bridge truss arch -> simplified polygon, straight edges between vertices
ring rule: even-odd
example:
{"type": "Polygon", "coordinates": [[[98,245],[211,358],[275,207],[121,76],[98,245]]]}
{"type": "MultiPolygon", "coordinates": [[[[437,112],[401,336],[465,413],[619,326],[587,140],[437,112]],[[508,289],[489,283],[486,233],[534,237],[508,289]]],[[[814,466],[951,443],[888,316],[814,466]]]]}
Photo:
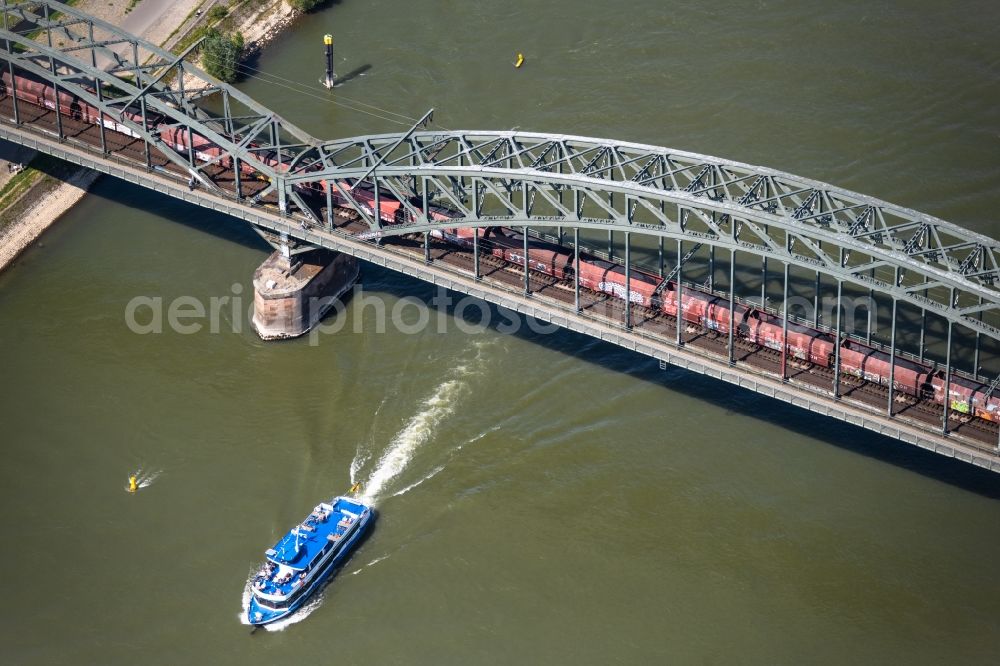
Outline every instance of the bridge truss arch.
{"type": "MultiPolygon", "coordinates": [[[[669,148],[573,136],[509,131],[416,131],[322,142],[226,83],[218,81],[190,63],[115,26],[54,0],[0,1],[0,54],[11,77],[17,68],[83,100],[145,142],[147,168],[154,168],[150,153],[162,154],[170,167],[222,194],[229,194],[217,179],[222,164],[232,164],[236,198],[243,198],[239,175],[249,166],[264,183],[253,196],[276,198],[280,210],[322,224],[322,204],[308,201],[309,193],[327,191],[327,224],[334,192],[368,222],[370,235],[388,236],[462,226],[536,226],[595,229],[654,236],[758,255],[880,292],[996,340],[1000,340],[1000,242],[931,216],[789,173],[669,148]],[[404,224],[390,224],[374,217],[350,190],[361,181],[380,194],[400,200],[406,212],[404,224]],[[203,136],[219,148],[212,160],[199,160],[190,146],[192,135],[203,136]],[[163,138],[163,127],[188,136],[187,150],[163,138]],[[446,208],[454,219],[434,221],[431,208],[446,208]],[[210,111],[202,103],[208,95],[222,100],[210,111]],[[156,114],[160,124],[154,127],[149,114],[156,114]]],[[[102,150],[108,152],[101,125],[102,150]]]]}
{"type": "Polygon", "coordinates": [[[323,181],[352,206],[369,226],[368,237],[385,237],[450,228],[495,226],[580,228],[653,236],[773,259],[887,295],[999,341],[997,317],[1000,313],[1000,242],[936,218],[860,194],[779,171],[668,148],[572,136],[516,132],[424,131],[346,139],[321,145],[286,177],[290,185],[323,181]],[[406,212],[403,223],[376,219],[346,184],[362,181],[381,195],[401,201],[406,212]],[[446,209],[452,219],[434,219],[433,209],[446,209]]]}
{"type": "MultiPolygon", "coordinates": [[[[0,1],[0,58],[7,63],[1,75],[10,83],[17,72],[48,82],[59,94],[69,94],[100,112],[101,150],[106,153],[114,152],[106,140],[106,133],[123,133],[143,141],[147,169],[168,167],[221,194],[225,193],[214,177],[224,164],[231,164],[239,192],[239,174],[249,167],[269,184],[260,194],[277,193],[281,208],[305,207],[298,192],[281,186],[282,172],[268,156],[281,155],[293,160],[295,155],[321,142],[229,84],[215,78],[185,59],[197,43],[178,56],[125,30],[68,5],[52,0],[0,1]],[[211,159],[199,159],[195,138],[202,137],[218,149],[211,159]],[[220,108],[206,108],[204,100],[214,96],[220,108]],[[154,165],[154,152],[161,162],[154,165]]],[[[55,111],[59,137],[64,140],[63,123],[74,119],[50,100],[47,106],[55,111]]],[[[4,92],[13,96],[13,121],[21,123],[17,94],[4,92]]]]}
{"type": "MultiPolygon", "coordinates": [[[[191,49],[176,55],[56,0],[0,1],[0,122],[3,135],[31,143],[44,134],[45,150],[118,176],[113,165],[127,166],[141,185],[172,183],[171,195],[245,219],[273,245],[301,243],[295,252],[322,246],[378,261],[387,254],[362,241],[424,233],[426,259],[430,256],[429,232],[460,227],[510,227],[573,230],[575,251],[580,251],[579,230],[601,230],[624,238],[626,284],[630,274],[630,242],[634,235],[676,242],[677,263],[660,290],[676,275],[675,289],[684,290],[683,262],[703,246],[730,252],[729,299],[734,300],[736,253],[762,258],[764,278],[760,304],[764,307],[768,258],[785,265],[784,334],[787,340],[789,266],[826,276],[837,284],[837,339],[841,338],[840,307],[844,284],[893,298],[890,366],[895,367],[897,304],[907,304],[925,313],[920,333],[920,363],[929,311],[947,322],[944,395],[951,395],[953,325],[961,326],[977,335],[972,373],[979,378],[980,336],[1000,342],[1000,242],[934,217],[827,184],[775,170],[664,147],[575,136],[511,131],[418,130],[422,121],[407,132],[322,141],[184,59],[191,49]],[[18,99],[15,74],[77,99],[77,111],[41,99],[18,99]],[[366,227],[359,236],[334,227],[335,207],[353,208],[366,227]],[[398,202],[399,214],[383,220],[380,198],[398,202]],[[211,151],[199,154],[193,138],[201,138],[211,151]],[[80,101],[97,113],[80,118],[80,101]],[[190,190],[175,186],[186,178],[190,190]]],[[[734,364],[733,306],[729,308],[728,349],[730,366],[734,364]]],[[[890,372],[885,413],[893,420],[895,385],[890,372]]],[[[840,400],[840,361],[833,362],[833,400],[840,400]]],[[[942,435],[949,435],[950,401],[943,400],[942,435]]],[[[681,321],[674,321],[677,351],[684,345],[681,321]]],[[[783,345],[780,380],[786,382],[787,345],[783,345]]],[[[986,399],[1000,388],[1000,377],[984,388],[986,399]]],[[[631,305],[622,302],[626,329],[631,329],[631,305]]],[[[581,315],[578,271],[575,312],[581,315]]],[[[479,252],[475,252],[475,278],[479,278],[479,252]]]]}

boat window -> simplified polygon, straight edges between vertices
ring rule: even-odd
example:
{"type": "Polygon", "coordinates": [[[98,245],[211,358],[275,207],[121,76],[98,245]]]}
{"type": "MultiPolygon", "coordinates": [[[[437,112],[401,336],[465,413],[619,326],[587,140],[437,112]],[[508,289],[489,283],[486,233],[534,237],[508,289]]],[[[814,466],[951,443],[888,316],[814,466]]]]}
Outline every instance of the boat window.
{"type": "Polygon", "coordinates": [[[257,598],[256,601],[261,607],[266,608],[272,610],[282,610],[288,607],[288,601],[274,601],[257,598]]]}

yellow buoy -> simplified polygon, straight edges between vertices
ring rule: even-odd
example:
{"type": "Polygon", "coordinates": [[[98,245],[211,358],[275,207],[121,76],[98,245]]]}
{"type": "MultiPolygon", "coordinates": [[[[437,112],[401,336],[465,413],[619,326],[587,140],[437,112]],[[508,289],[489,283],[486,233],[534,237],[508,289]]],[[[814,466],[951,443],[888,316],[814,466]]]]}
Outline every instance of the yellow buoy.
{"type": "Polygon", "coordinates": [[[129,483],[128,492],[134,493],[138,490],[137,478],[135,475],[129,476],[129,483]]]}
{"type": "Polygon", "coordinates": [[[520,53],[517,53],[517,59],[514,65],[516,67],[514,68],[519,68],[523,65],[524,61],[524,57],[522,53],[518,52],[520,53]]]}
{"type": "Polygon", "coordinates": [[[354,484],[353,484],[350,490],[350,493],[357,493],[361,488],[361,484],[362,483],[358,482],[354,484]]]}

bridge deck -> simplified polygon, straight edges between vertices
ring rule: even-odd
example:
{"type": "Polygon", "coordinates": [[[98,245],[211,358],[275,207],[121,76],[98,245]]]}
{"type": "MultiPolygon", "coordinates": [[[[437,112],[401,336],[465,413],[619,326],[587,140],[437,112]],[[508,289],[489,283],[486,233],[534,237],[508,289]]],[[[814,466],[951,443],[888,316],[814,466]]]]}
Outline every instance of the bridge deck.
{"type": "MultiPolygon", "coordinates": [[[[108,143],[113,155],[101,155],[99,133],[94,126],[77,126],[68,142],[57,140],[53,112],[34,113],[32,127],[13,126],[5,117],[0,125],[1,137],[195,204],[232,215],[264,229],[284,233],[304,243],[346,252],[362,259],[510,309],[721,380],[823,415],[846,421],[920,447],[1000,472],[1000,457],[996,451],[997,426],[981,421],[955,417],[949,422],[954,431],[949,438],[940,434],[940,407],[903,399],[897,405],[898,417],[885,416],[885,390],[846,376],[841,379],[842,399],[832,397],[832,373],[824,369],[790,365],[791,381],[785,384],[775,375],[780,366],[779,354],[739,341],[736,367],[730,367],[726,359],[726,338],[690,326],[684,331],[685,345],[678,348],[674,342],[676,322],[672,318],[634,309],[634,329],[623,329],[623,302],[582,290],[581,315],[574,312],[572,288],[545,276],[532,274],[530,282],[534,296],[524,296],[522,271],[482,256],[483,279],[477,282],[471,274],[472,256],[452,247],[434,243],[432,265],[425,264],[421,244],[409,238],[383,248],[351,236],[364,227],[351,218],[341,219],[338,227],[327,231],[281,215],[267,203],[255,205],[202,190],[189,191],[184,185],[187,176],[171,165],[149,172],[145,167],[142,143],[119,135],[108,143]]],[[[0,115],[9,115],[9,99],[0,100],[0,115]]],[[[74,122],[64,118],[64,128],[74,122]]]]}
{"type": "MultiPolygon", "coordinates": [[[[888,400],[888,389],[843,373],[840,378],[840,399],[883,410],[888,400]]],[[[481,275],[486,283],[514,293],[523,293],[523,270],[491,256],[480,255],[481,275]]],[[[998,438],[998,429],[996,425],[951,411],[949,421],[950,434],[969,438],[989,451],[998,438]]],[[[738,363],[780,377],[782,356],[779,351],[760,347],[737,337],[735,358],[738,363]]],[[[671,342],[676,340],[676,319],[663,313],[633,306],[633,330],[671,342]]],[[[585,316],[600,317],[615,326],[624,321],[624,302],[604,294],[581,289],[581,308],[585,316]]],[[[551,299],[564,308],[572,310],[575,304],[572,283],[533,272],[528,275],[533,297],[551,299]]],[[[834,374],[831,369],[789,359],[787,372],[790,385],[805,385],[820,391],[832,392],[834,374]]],[[[895,411],[897,415],[937,428],[942,423],[942,407],[931,402],[897,393],[895,411]]],[[[684,346],[725,358],[727,354],[728,337],[685,321],[682,336],[684,346]]],[[[432,259],[467,274],[473,272],[474,258],[472,252],[432,239],[431,252],[432,259]]],[[[400,247],[415,257],[424,258],[422,240],[407,239],[400,247]]],[[[366,231],[367,227],[359,221],[350,221],[337,226],[340,230],[354,234],[366,231]]]]}

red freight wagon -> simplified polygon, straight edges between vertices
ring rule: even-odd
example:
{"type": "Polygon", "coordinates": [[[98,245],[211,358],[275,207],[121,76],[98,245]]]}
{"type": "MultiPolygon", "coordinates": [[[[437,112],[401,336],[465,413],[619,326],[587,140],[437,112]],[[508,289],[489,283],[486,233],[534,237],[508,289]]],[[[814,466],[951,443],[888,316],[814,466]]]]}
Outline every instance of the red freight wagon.
{"type": "MultiPolygon", "coordinates": [[[[100,124],[100,114],[95,107],[81,100],[79,102],[79,115],[76,119],[93,124],[100,124]]],[[[141,118],[139,123],[141,126],[141,118]]]]}
{"type": "MultiPolygon", "coordinates": [[[[382,222],[390,223],[399,223],[403,212],[402,205],[397,199],[379,195],[379,217],[382,222]]],[[[340,181],[339,185],[353,197],[362,207],[367,214],[372,215],[374,210],[375,200],[374,191],[361,186],[350,193],[351,184],[345,181],[340,181]]],[[[332,193],[332,200],[337,205],[349,207],[350,205],[345,197],[341,195],[338,189],[334,187],[332,193]]]]}
{"type": "MultiPolygon", "coordinates": [[[[788,326],[787,348],[789,356],[825,367],[832,367],[835,348],[833,336],[789,321],[788,326]]],[[[753,311],[750,316],[748,338],[760,346],[782,351],[783,321],[775,316],[753,311]]]]}
{"type": "MultiPolygon", "coordinates": [[[[681,289],[682,311],[683,320],[710,328],[706,323],[711,305],[714,301],[719,300],[715,296],[701,291],[689,288],[681,289]]],[[[665,313],[676,317],[677,309],[677,300],[676,283],[671,281],[667,285],[664,293],[661,297],[662,301],[661,308],[665,313]]],[[[726,309],[726,329],[728,332],[728,303],[726,309]]]]}
{"type": "Polygon", "coordinates": [[[684,288],[682,291],[682,298],[683,306],[682,311],[684,320],[704,326],[707,318],[710,305],[718,298],[713,295],[704,293],[700,291],[684,288]]]}
{"type": "MultiPolygon", "coordinates": [[[[570,275],[567,270],[572,260],[572,253],[566,248],[553,243],[529,239],[528,244],[528,269],[540,272],[562,279],[570,275]]],[[[524,235],[520,232],[509,231],[505,233],[494,227],[492,233],[484,237],[493,254],[517,265],[524,265],[524,235]]]]}
{"type": "Polygon", "coordinates": [[[1000,396],[995,392],[986,398],[986,391],[985,387],[976,394],[975,413],[977,417],[992,421],[1000,421],[1000,396]]]}
{"type": "MultiPolygon", "coordinates": [[[[841,368],[843,372],[883,386],[888,386],[892,369],[889,354],[852,341],[846,341],[841,350],[841,368]]],[[[895,370],[892,375],[895,389],[913,396],[921,395],[926,385],[929,369],[911,361],[897,357],[895,361],[895,370]]]]}
{"type": "MultiPolygon", "coordinates": [[[[624,300],[626,295],[625,270],[623,266],[588,255],[582,255],[577,268],[581,285],[592,290],[609,294],[624,300]]],[[[662,279],[656,276],[633,268],[630,273],[630,281],[628,295],[629,301],[643,306],[650,307],[652,303],[652,296],[662,279]]]]}
{"type": "MultiPolygon", "coordinates": [[[[186,154],[190,145],[196,159],[205,162],[218,158],[222,153],[221,149],[215,144],[201,135],[192,132],[189,137],[187,129],[182,127],[166,127],[159,131],[160,138],[168,145],[182,154],[186,154]]],[[[222,166],[228,166],[228,159],[226,164],[222,166]]]]}
{"type": "MultiPolygon", "coordinates": [[[[481,241],[487,236],[487,228],[481,228],[461,227],[439,230],[430,231],[431,236],[438,238],[457,245],[471,249],[473,246],[473,239],[477,234],[481,241]]],[[[432,218],[434,217],[432,212],[432,218]]]]}
{"type": "MultiPolygon", "coordinates": [[[[849,341],[845,341],[841,346],[840,353],[840,364],[842,373],[860,378],[864,378],[864,368],[866,356],[870,348],[860,346],[849,341]]],[[[877,377],[874,381],[880,381],[877,377]]]]}
{"type": "Polygon", "coordinates": [[[832,335],[818,331],[799,325],[789,323],[787,343],[789,355],[802,360],[806,360],[824,367],[832,367],[835,350],[835,343],[832,335]]]}
{"type": "MultiPolygon", "coordinates": [[[[702,325],[707,329],[728,335],[729,331],[730,314],[729,303],[728,299],[716,298],[709,302],[702,325]]],[[[738,333],[747,327],[745,323],[752,310],[744,305],[737,303],[734,306],[734,313],[733,320],[738,333]]]]}
{"type": "Polygon", "coordinates": [[[756,313],[750,320],[746,337],[762,347],[778,351],[782,351],[782,342],[783,330],[780,324],[770,321],[761,318],[760,314],[756,313]]]}
{"type": "MultiPolygon", "coordinates": [[[[24,74],[18,74],[14,79],[16,85],[11,86],[11,77],[9,71],[4,71],[0,76],[0,94],[11,94],[15,89],[19,100],[42,107],[56,110],[54,88],[46,82],[24,74]]],[[[101,122],[100,114],[95,107],[61,89],[58,96],[60,113],[74,119],[96,124],[101,122]]],[[[103,124],[110,129],[136,137],[138,134],[115,119],[104,115],[103,124]]],[[[149,113],[147,118],[150,125],[154,126],[163,121],[158,113],[149,113]]],[[[141,126],[141,114],[129,111],[124,114],[137,124],[141,126]]]]}
{"type": "MultiPolygon", "coordinates": [[[[991,421],[1000,420],[1000,398],[994,394],[987,399],[986,395],[987,387],[975,381],[952,375],[948,391],[950,408],[954,411],[965,414],[972,414],[991,421]]],[[[945,390],[945,370],[934,371],[930,383],[933,389],[935,403],[944,404],[945,390]]]]}
{"type": "MultiPolygon", "coordinates": [[[[18,99],[35,105],[53,110],[56,110],[56,97],[54,88],[48,83],[21,75],[14,77],[13,88],[16,92],[18,99]]],[[[76,118],[80,117],[81,113],[79,102],[73,95],[60,90],[58,96],[60,113],[76,118]]],[[[3,90],[6,95],[12,91],[10,71],[2,72],[3,90]]]]}

